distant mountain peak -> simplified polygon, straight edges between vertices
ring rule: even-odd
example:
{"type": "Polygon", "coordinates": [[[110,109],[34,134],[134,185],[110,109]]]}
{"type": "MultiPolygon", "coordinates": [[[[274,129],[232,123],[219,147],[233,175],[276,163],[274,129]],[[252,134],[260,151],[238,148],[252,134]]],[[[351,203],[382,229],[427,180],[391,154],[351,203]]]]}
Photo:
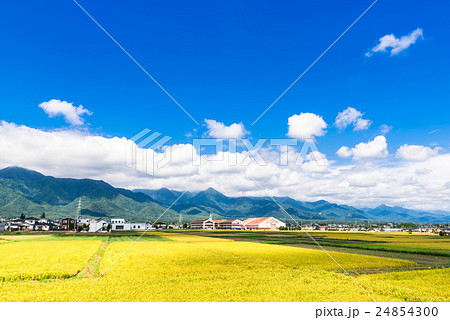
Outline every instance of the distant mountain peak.
{"type": "Polygon", "coordinates": [[[205,192],[209,194],[216,194],[223,195],[222,193],[211,187],[210,187],[203,192],[205,192]]]}
{"type": "Polygon", "coordinates": [[[386,208],[390,209],[392,209],[395,207],[384,204],[382,204],[378,206],[375,208],[382,209],[388,209],[386,208]]]}
{"type": "Polygon", "coordinates": [[[11,166],[0,170],[0,177],[3,178],[8,179],[29,180],[41,179],[42,178],[46,176],[36,171],[16,166],[11,166]]]}

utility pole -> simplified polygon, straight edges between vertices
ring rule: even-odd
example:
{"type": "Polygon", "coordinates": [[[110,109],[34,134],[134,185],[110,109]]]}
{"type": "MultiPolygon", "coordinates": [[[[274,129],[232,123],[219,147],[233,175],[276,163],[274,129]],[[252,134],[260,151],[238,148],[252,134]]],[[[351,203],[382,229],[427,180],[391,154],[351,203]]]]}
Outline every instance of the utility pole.
{"type": "MultiPolygon", "coordinates": [[[[81,196],[79,199],[77,212],[76,215],[75,228],[75,232],[78,232],[78,226],[77,226],[81,210],[81,196]]],[[[69,222],[70,224],[70,219],[69,222]]]]}
{"type": "Polygon", "coordinates": [[[180,212],[179,219],[179,228],[182,229],[182,215],[180,212]]]}

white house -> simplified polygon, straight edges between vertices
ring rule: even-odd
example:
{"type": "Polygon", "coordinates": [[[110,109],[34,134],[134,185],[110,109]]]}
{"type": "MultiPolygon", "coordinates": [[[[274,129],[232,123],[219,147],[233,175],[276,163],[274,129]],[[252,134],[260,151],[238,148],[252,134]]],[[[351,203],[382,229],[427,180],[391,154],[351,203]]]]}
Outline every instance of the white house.
{"type": "Polygon", "coordinates": [[[252,218],[246,219],[243,223],[245,229],[252,230],[277,230],[281,227],[286,227],[285,223],[273,217],[262,217],[260,218],[252,218]]]}
{"type": "Polygon", "coordinates": [[[78,219],[78,224],[85,225],[89,225],[92,219],[86,218],[88,219],[78,219]]]}
{"type": "Polygon", "coordinates": [[[98,219],[94,220],[91,220],[89,226],[89,232],[107,232],[107,230],[108,222],[102,219],[98,219]]]}

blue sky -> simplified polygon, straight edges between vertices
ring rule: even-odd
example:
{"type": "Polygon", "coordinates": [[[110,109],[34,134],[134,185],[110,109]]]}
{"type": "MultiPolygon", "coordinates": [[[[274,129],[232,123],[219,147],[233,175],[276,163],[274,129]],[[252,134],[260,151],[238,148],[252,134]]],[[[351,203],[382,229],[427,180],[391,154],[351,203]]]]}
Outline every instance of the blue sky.
{"type": "MultiPolygon", "coordinates": [[[[352,144],[372,138],[380,124],[387,124],[395,128],[390,135],[391,144],[414,143],[448,144],[450,66],[447,59],[450,43],[448,14],[450,5],[443,2],[425,3],[421,1],[379,1],[327,54],[254,127],[250,125],[269,104],[327,47],[372,1],[258,1],[198,2],[194,4],[184,1],[109,1],[84,1],[80,2],[199,122],[207,118],[230,124],[241,121],[254,137],[282,137],[286,134],[287,118],[301,112],[312,112],[323,116],[327,123],[332,124],[337,113],[350,105],[363,112],[374,123],[368,132],[338,134],[331,128],[321,148],[338,148],[343,141],[352,144]],[[425,38],[398,55],[380,54],[367,58],[363,55],[385,34],[404,35],[419,27],[423,29],[425,38]]],[[[27,2],[7,1],[2,3],[1,20],[3,36],[1,91],[2,119],[37,127],[52,128],[64,126],[63,118],[50,119],[36,105],[53,98],[81,104],[94,113],[87,120],[90,128],[107,134],[130,136],[145,126],[182,140],[184,134],[196,126],[72,1],[51,1],[27,2]]]]}
{"type": "Polygon", "coordinates": [[[450,3],[443,1],[395,1],[379,0],[279,102],[252,127],[254,120],[343,32],[373,1],[196,1],[77,1],[176,99],[200,124],[200,128],[145,75],[103,31],[72,1],[3,1],[0,5],[0,23],[3,34],[2,40],[0,90],[1,120],[46,131],[72,129],[62,116],[50,118],[38,105],[52,99],[67,101],[90,110],[93,115],[84,115],[85,124],[76,128],[108,137],[130,137],[143,128],[149,128],[173,137],[172,143],[189,143],[186,133],[196,130],[199,137],[207,130],[203,120],[213,119],[226,125],[242,122],[252,138],[284,138],[288,131],[288,117],[307,112],[321,116],[327,124],[326,135],[316,137],[318,148],[331,160],[346,162],[335,154],[339,148],[373,140],[379,133],[382,124],[393,128],[386,136],[390,156],[402,145],[440,146],[446,151],[449,147],[450,64],[447,57],[450,50],[449,21],[450,3]],[[392,34],[399,38],[419,28],[423,31],[423,37],[398,54],[392,56],[387,52],[377,52],[368,58],[365,54],[377,45],[381,37],[392,34]],[[367,130],[337,129],[333,124],[338,113],[349,107],[355,108],[373,123],[367,130]]]}

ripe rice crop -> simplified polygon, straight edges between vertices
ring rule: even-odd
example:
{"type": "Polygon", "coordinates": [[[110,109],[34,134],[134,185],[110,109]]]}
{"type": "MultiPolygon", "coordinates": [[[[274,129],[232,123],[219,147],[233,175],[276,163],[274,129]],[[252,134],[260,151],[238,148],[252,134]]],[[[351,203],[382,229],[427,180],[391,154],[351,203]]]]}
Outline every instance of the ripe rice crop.
{"type": "MultiPolygon", "coordinates": [[[[240,241],[213,241],[217,239],[179,234],[158,232],[158,236],[169,237],[171,241],[148,241],[135,243],[81,299],[81,301],[371,301],[370,297],[348,276],[342,273],[333,261],[323,251],[240,241]]],[[[450,289],[446,284],[450,275],[450,269],[399,272],[353,276],[376,301],[449,301],[450,289]]],[[[96,275],[92,278],[77,277],[63,280],[36,281],[20,280],[0,282],[0,301],[74,301],[94,283],[96,275]]],[[[345,269],[401,268],[414,266],[410,261],[344,253],[329,252],[345,269]]],[[[100,264],[100,272],[106,271],[133,242],[110,242],[100,264]]],[[[71,254],[74,247],[80,248],[89,241],[57,241],[52,248],[69,248],[71,254]]],[[[27,252],[35,246],[49,244],[50,241],[39,242],[27,241],[21,243],[20,251],[27,252]]],[[[47,257],[41,254],[33,256],[37,262],[50,268],[47,257]]],[[[8,254],[0,255],[13,265],[13,254],[10,249],[8,254]]],[[[86,255],[86,260],[78,266],[84,266],[93,253],[86,255]]],[[[67,255],[66,260],[75,259],[77,255],[67,255]]],[[[2,248],[20,243],[1,244],[2,248]]],[[[92,252],[98,248],[98,241],[90,241],[97,244],[92,252]]]]}
{"type": "Polygon", "coordinates": [[[357,232],[314,232],[310,235],[317,237],[328,239],[333,239],[353,241],[358,241],[373,242],[377,244],[389,246],[404,247],[417,248],[450,250],[450,239],[447,237],[442,237],[435,235],[414,235],[403,233],[391,233],[357,232]]]}
{"type": "Polygon", "coordinates": [[[48,238],[51,236],[49,235],[39,235],[35,234],[27,235],[16,235],[2,234],[0,237],[1,239],[6,240],[12,240],[16,241],[27,240],[32,240],[42,238],[48,238]]]}
{"type": "Polygon", "coordinates": [[[86,264],[95,253],[100,245],[100,241],[25,241],[2,244],[0,248],[0,281],[22,280],[29,279],[36,280],[54,278],[65,278],[76,275],[86,264]]]}
{"type": "Polygon", "coordinates": [[[422,271],[411,271],[364,275],[358,278],[361,284],[371,288],[374,295],[378,296],[380,301],[387,298],[391,301],[406,301],[415,302],[438,301],[446,302],[450,301],[450,291],[449,287],[450,269],[438,269],[422,271]]]}
{"type": "Polygon", "coordinates": [[[222,242],[233,241],[231,240],[218,238],[206,237],[191,235],[189,235],[181,233],[171,233],[159,232],[158,235],[159,236],[169,240],[181,242],[222,242]]]}

